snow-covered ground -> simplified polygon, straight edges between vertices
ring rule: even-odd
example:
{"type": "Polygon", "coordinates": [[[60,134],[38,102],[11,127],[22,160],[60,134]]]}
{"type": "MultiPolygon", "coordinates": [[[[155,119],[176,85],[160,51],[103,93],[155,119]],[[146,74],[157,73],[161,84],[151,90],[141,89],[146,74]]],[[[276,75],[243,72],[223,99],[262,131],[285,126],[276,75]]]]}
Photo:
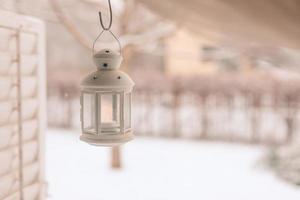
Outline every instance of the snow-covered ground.
{"type": "Polygon", "coordinates": [[[266,151],[260,147],[229,144],[217,142],[204,142],[142,138],[138,138],[122,147],[122,155],[123,167],[120,171],[110,169],[109,148],[93,147],[78,140],[79,132],[56,130],[49,130],[47,135],[46,168],[47,180],[49,185],[48,192],[49,200],[201,200],[300,200],[300,189],[281,181],[270,172],[259,165],[259,161],[266,151]]]}

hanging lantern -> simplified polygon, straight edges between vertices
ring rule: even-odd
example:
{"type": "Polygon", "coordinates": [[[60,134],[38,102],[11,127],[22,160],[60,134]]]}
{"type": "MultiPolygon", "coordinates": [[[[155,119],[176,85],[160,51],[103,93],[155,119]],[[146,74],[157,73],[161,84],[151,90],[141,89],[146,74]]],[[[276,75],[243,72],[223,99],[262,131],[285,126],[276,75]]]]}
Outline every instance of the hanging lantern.
{"type": "Polygon", "coordinates": [[[96,39],[93,46],[93,56],[94,62],[98,69],[86,76],[81,83],[81,124],[82,132],[80,139],[92,145],[101,146],[113,146],[122,144],[133,139],[133,133],[131,125],[131,99],[134,83],[130,77],[125,73],[119,70],[120,65],[122,61],[121,48],[119,41],[110,30],[102,26],[103,30],[96,39]],[[121,51],[118,53],[109,49],[104,49],[94,54],[94,46],[96,41],[105,30],[108,30],[118,42],[121,51]]]}

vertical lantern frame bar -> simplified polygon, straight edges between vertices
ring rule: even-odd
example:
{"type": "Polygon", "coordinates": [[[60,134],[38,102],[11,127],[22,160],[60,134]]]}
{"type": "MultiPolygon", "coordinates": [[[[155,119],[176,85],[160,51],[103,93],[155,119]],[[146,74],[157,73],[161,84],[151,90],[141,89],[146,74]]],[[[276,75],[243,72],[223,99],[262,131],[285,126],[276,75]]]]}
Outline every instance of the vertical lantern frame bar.
{"type": "Polygon", "coordinates": [[[84,96],[85,92],[83,91],[81,94],[82,99],[81,104],[82,102],[82,109],[81,107],[82,111],[81,115],[82,119],[82,129],[84,133],[85,131],[85,123],[84,114],[85,110],[84,101],[84,96]]]}
{"type": "Polygon", "coordinates": [[[132,128],[132,119],[131,121],[132,114],[131,116],[132,108],[132,93],[130,92],[128,93],[129,97],[128,110],[129,113],[128,114],[129,120],[128,118],[129,122],[129,125],[128,130],[131,130],[132,128]]]}
{"type": "Polygon", "coordinates": [[[124,120],[125,132],[127,132],[131,130],[132,129],[131,118],[131,112],[132,102],[131,104],[132,100],[132,95],[131,91],[127,92],[126,91],[124,98],[124,120]]]}
{"type": "Polygon", "coordinates": [[[120,98],[120,132],[121,134],[125,133],[125,122],[124,117],[125,117],[124,115],[125,111],[124,113],[125,109],[124,111],[125,94],[125,91],[123,91],[122,93],[121,91],[120,98]]]}
{"type": "Polygon", "coordinates": [[[118,103],[119,103],[120,105],[120,100],[119,98],[119,102],[118,102],[118,97],[119,93],[116,93],[112,94],[112,110],[113,118],[112,116],[113,121],[116,121],[116,123],[120,122],[120,117],[118,120],[118,112],[120,112],[116,109],[118,109],[118,103]]]}
{"type": "Polygon", "coordinates": [[[101,105],[102,107],[101,102],[102,102],[101,95],[102,93],[101,92],[97,92],[97,106],[98,104],[97,109],[97,113],[96,111],[97,119],[97,135],[101,134],[102,130],[101,117],[102,119],[101,112],[101,108],[102,110],[101,105]],[[100,112],[99,110],[100,107],[100,112]]]}
{"type": "MultiPolygon", "coordinates": [[[[99,117],[100,119],[101,121],[101,112],[99,112],[99,104],[101,109],[101,94],[99,93],[95,93],[95,113],[94,111],[95,119],[95,134],[98,135],[99,135],[99,117]],[[100,103],[99,101],[100,99],[100,103]]],[[[101,132],[101,122],[100,124],[100,134],[101,132]]]]}
{"type": "Polygon", "coordinates": [[[80,102],[81,108],[80,107],[81,111],[80,109],[81,114],[80,112],[81,126],[81,131],[84,132],[84,120],[83,115],[84,111],[83,108],[84,110],[83,101],[83,96],[84,92],[81,92],[80,98],[80,102]]]}
{"type": "Polygon", "coordinates": [[[90,92],[92,93],[88,93],[92,95],[90,102],[91,106],[91,124],[92,129],[91,133],[93,134],[93,127],[95,130],[94,134],[97,134],[97,127],[96,129],[97,120],[96,122],[97,116],[96,117],[95,112],[92,111],[93,109],[96,110],[97,108],[97,100],[96,102],[97,98],[97,94],[93,92],[90,92]]]}

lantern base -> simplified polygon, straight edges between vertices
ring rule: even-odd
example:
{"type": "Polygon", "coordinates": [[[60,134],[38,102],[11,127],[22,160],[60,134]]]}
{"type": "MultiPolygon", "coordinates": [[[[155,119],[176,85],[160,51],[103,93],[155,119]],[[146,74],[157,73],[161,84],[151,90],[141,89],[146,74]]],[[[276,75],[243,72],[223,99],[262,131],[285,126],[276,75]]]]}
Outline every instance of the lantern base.
{"type": "Polygon", "coordinates": [[[88,143],[88,144],[96,146],[108,146],[106,147],[118,146],[127,142],[133,139],[134,137],[133,132],[131,131],[129,131],[125,133],[115,134],[106,134],[96,135],[85,133],[84,133],[80,136],[80,140],[81,140],[88,143]]]}

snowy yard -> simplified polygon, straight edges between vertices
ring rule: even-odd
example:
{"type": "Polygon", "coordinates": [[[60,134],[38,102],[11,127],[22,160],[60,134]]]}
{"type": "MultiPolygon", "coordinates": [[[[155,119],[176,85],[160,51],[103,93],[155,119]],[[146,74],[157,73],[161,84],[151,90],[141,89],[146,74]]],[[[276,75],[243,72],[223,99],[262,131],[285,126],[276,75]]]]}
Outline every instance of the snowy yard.
{"type": "Polygon", "coordinates": [[[114,171],[109,168],[110,163],[109,148],[93,147],[78,140],[79,132],[55,130],[49,130],[47,135],[46,170],[49,187],[48,192],[49,200],[168,200],[288,200],[300,200],[300,189],[283,182],[277,178],[269,171],[263,168],[259,163],[265,152],[263,148],[252,146],[247,146],[228,144],[217,142],[197,142],[182,140],[175,140],[138,138],[122,147],[123,169],[114,171]]]}

